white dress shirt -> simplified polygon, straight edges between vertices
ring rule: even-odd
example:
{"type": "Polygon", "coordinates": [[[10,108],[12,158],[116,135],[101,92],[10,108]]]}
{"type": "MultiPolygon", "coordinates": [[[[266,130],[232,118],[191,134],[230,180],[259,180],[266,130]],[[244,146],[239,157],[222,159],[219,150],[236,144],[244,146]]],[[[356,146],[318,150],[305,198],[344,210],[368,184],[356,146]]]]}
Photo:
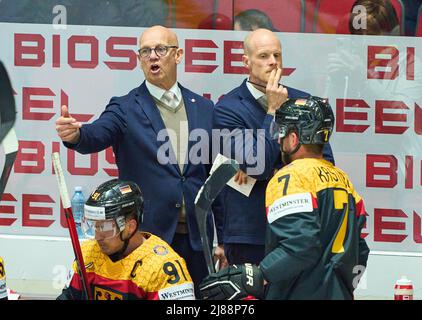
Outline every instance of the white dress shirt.
{"type": "Polygon", "coordinates": [[[151,83],[146,80],[146,84],[147,88],[152,96],[158,100],[159,100],[167,105],[168,103],[165,97],[163,97],[167,90],[173,93],[176,100],[174,104],[176,106],[178,106],[181,101],[182,97],[181,91],[176,81],[174,85],[168,90],[163,89],[151,83]]]}

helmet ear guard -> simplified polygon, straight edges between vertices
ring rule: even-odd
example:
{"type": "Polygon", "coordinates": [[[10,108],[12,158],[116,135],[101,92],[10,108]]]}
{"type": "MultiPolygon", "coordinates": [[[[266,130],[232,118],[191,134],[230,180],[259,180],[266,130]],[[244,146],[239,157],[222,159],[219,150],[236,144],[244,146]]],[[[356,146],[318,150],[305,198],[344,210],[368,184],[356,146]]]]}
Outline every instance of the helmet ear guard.
{"type": "Polygon", "coordinates": [[[278,133],[280,138],[285,137],[291,130],[297,130],[300,144],[324,144],[328,142],[333,130],[334,124],[334,114],[327,100],[313,96],[308,97],[310,98],[302,99],[288,99],[276,112],[275,121],[276,125],[272,129],[273,135],[276,127],[278,128],[278,133]]]}
{"type": "Polygon", "coordinates": [[[119,216],[115,219],[115,220],[118,227],[120,231],[123,231],[125,228],[126,219],[125,216],[121,216],[123,215],[119,216]]]}

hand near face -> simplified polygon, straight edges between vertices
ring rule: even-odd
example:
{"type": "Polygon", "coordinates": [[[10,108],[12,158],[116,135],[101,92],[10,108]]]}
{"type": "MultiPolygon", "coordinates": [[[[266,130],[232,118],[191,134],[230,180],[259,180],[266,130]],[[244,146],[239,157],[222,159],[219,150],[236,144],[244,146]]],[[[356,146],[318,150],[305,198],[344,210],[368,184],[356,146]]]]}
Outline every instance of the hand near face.
{"type": "Polygon", "coordinates": [[[282,104],[287,100],[288,96],[287,89],[282,86],[279,82],[281,78],[282,74],[282,68],[278,68],[272,70],[270,74],[268,82],[266,88],[266,95],[268,103],[268,113],[275,113],[276,110],[279,109],[282,104]]]}

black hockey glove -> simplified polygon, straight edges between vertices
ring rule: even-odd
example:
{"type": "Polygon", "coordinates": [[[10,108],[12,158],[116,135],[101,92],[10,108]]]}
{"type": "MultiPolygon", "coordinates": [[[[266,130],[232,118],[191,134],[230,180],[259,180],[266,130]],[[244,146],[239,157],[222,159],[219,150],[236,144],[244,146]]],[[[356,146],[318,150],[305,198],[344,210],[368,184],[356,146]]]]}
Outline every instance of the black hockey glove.
{"type": "Polygon", "coordinates": [[[264,292],[264,283],[263,274],[257,266],[248,263],[241,265],[233,265],[223,269],[216,273],[211,274],[202,281],[199,287],[201,293],[202,299],[209,300],[239,300],[251,296],[262,300],[264,292]]]}

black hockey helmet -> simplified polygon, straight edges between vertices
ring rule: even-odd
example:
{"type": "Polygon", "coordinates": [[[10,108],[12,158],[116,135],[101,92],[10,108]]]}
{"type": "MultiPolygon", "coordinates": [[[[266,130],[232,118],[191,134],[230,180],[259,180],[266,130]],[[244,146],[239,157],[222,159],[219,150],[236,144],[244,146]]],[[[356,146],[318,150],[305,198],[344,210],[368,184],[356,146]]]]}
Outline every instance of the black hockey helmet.
{"type": "Polygon", "coordinates": [[[333,130],[334,124],[334,115],[330,105],[327,100],[315,96],[311,96],[307,98],[289,99],[276,111],[275,121],[279,137],[284,138],[290,131],[295,130],[298,134],[300,144],[324,144],[328,142],[333,130]]]}
{"type": "Polygon", "coordinates": [[[143,199],[141,191],[136,183],[129,181],[124,181],[117,179],[112,179],[98,186],[91,194],[85,203],[84,210],[84,216],[82,222],[82,228],[86,236],[90,238],[95,237],[95,232],[101,231],[109,237],[113,237],[125,228],[125,223],[127,215],[133,215],[136,219],[138,224],[142,223],[143,207],[143,199]]]}
{"type": "Polygon", "coordinates": [[[142,222],[143,204],[143,199],[141,191],[136,183],[129,181],[123,181],[119,179],[112,179],[98,186],[91,194],[85,203],[85,207],[94,207],[98,208],[97,213],[97,219],[95,219],[96,214],[90,214],[89,209],[87,213],[92,219],[99,220],[114,219],[120,216],[125,216],[132,214],[137,218],[138,222],[142,222]]]}

